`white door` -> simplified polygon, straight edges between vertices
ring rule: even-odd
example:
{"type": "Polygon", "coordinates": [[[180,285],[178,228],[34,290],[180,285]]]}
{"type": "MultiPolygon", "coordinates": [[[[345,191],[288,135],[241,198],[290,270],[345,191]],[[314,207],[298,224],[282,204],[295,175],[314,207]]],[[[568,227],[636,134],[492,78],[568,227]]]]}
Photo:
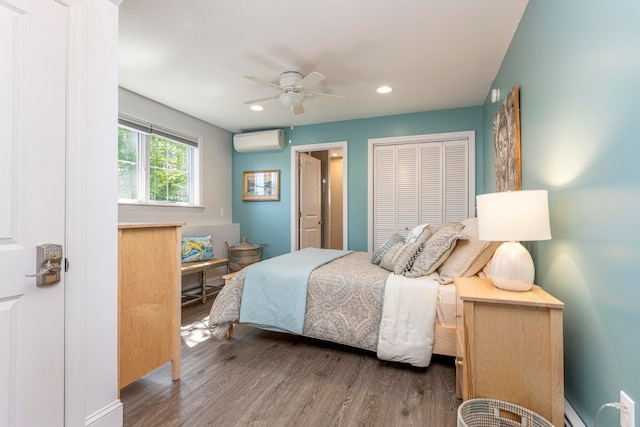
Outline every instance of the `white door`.
{"type": "Polygon", "coordinates": [[[66,120],[67,8],[53,0],[1,0],[0,6],[0,127],[2,134],[0,141],[0,296],[0,426],[59,426],[64,424],[64,315],[65,289],[63,271],[60,283],[41,287],[36,287],[36,279],[24,275],[36,273],[36,246],[45,243],[63,244],[65,237],[65,172],[66,120]]]}
{"type": "Polygon", "coordinates": [[[300,183],[299,187],[300,191],[300,242],[299,249],[303,249],[309,247],[321,248],[322,223],[321,212],[321,161],[305,153],[300,153],[300,183]]]}

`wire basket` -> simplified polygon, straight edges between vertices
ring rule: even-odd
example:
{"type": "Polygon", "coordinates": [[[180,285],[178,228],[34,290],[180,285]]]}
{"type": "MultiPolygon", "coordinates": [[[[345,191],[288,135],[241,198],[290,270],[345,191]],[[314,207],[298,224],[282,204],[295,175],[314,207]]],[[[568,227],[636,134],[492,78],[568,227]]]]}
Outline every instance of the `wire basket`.
{"type": "Polygon", "coordinates": [[[458,427],[554,427],[551,423],[536,413],[520,406],[508,402],[492,399],[471,399],[464,402],[458,407],[458,427]]]}

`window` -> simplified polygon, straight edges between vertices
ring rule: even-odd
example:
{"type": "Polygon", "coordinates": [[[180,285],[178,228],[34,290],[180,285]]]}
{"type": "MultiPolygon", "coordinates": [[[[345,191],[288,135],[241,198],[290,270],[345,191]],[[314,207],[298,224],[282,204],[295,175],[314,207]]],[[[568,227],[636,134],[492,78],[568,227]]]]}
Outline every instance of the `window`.
{"type": "Polygon", "coordinates": [[[118,130],[118,201],[124,203],[198,206],[200,201],[200,187],[198,139],[175,131],[128,117],[120,116],[118,130]]]}

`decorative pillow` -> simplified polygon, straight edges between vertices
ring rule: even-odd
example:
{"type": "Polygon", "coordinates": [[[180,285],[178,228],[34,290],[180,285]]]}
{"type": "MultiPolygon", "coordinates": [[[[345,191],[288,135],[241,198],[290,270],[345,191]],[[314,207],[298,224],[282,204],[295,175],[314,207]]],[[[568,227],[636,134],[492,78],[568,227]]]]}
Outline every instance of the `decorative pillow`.
{"type": "Polygon", "coordinates": [[[455,247],[458,240],[467,238],[463,231],[464,225],[460,223],[446,222],[441,224],[438,228],[425,244],[424,248],[413,264],[410,270],[403,273],[407,277],[417,277],[433,273],[447,258],[451,253],[455,247]]]}
{"type": "Polygon", "coordinates": [[[380,267],[392,272],[394,271],[394,262],[399,252],[404,246],[404,242],[398,242],[389,249],[383,256],[380,262],[380,267]]]}
{"type": "Polygon", "coordinates": [[[489,260],[478,273],[478,277],[482,279],[491,279],[492,275],[491,272],[491,268],[492,260],[489,260]]]}
{"type": "Polygon", "coordinates": [[[406,240],[406,243],[412,243],[416,241],[421,236],[424,231],[430,225],[428,224],[422,224],[413,228],[409,233],[406,240]]]}
{"type": "Polygon", "coordinates": [[[191,262],[195,261],[208,260],[214,258],[212,245],[213,245],[213,234],[209,234],[205,236],[190,237],[188,236],[182,236],[182,262],[191,262]]]}
{"type": "Polygon", "coordinates": [[[407,271],[410,270],[417,257],[424,247],[424,243],[427,242],[433,233],[432,227],[426,227],[413,243],[405,243],[398,253],[393,263],[393,270],[395,274],[402,274],[407,271]]]}
{"type": "Polygon", "coordinates": [[[405,240],[403,236],[399,234],[393,234],[387,239],[383,245],[382,245],[373,253],[371,261],[372,264],[380,264],[381,259],[390,248],[399,242],[404,243],[405,240]]]}
{"type": "Polygon", "coordinates": [[[452,283],[454,277],[470,277],[478,273],[488,262],[501,242],[483,241],[479,240],[478,235],[478,231],[477,218],[468,218],[461,223],[465,226],[464,231],[469,238],[466,240],[459,241],[451,254],[438,269],[440,283],[445,284],[452,283]]]}

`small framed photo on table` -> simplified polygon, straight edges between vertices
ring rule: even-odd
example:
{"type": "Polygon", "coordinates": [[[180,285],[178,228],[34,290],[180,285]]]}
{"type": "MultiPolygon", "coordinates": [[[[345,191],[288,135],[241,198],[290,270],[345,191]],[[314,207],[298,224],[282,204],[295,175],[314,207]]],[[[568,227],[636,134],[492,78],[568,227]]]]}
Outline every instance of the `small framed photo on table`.
{"type": "Polygon", "coordinates": [[[242,200],[247,202],[262,201],[280,201],[280,170],[265,170],[263,171],[247,171],[243,172],[242,200]]]}

